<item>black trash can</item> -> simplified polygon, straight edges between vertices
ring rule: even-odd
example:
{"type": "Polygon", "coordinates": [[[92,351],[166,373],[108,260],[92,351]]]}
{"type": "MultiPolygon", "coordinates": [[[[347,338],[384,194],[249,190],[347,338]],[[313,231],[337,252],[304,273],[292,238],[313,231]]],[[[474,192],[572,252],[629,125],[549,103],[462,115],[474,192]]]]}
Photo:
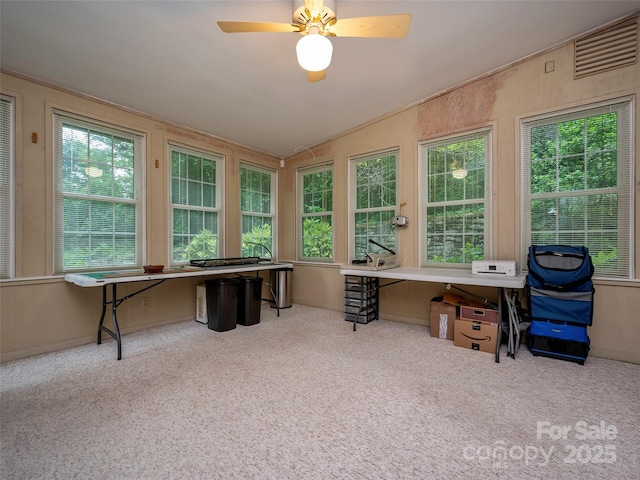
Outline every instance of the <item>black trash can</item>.
{"type": "Polygon", "coordinates": [[[254,325],[260,322],[262,287],[263,279],[260,277],[239,277],[238,310],[237,323],[245,326],[254,325]]]}
{"type": "Polygon", "coordinates": [[[209,280],[205,282],[206,288],[208,321],[207,324],[209,329],[220,332],[227,331],[236,328],[238,304],[238,291],[239,283],[237,279],[233,278],[222,278],[220,279],[209,280]]]}

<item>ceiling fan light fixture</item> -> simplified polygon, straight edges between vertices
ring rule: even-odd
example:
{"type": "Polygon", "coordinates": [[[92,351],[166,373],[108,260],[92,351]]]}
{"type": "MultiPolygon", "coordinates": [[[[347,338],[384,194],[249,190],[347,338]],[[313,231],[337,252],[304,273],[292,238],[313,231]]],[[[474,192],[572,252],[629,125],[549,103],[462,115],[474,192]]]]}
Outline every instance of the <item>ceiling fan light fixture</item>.
{"type": "Polygon", "coordinates": [[[297,43],[296,50],[298,62],[301,67],[308,71],[316,72],[325,70],[330,65],[332,56],[333,48],[332,44],[328,38],[318,33],[311,33],[302,37],[297,43]]]}

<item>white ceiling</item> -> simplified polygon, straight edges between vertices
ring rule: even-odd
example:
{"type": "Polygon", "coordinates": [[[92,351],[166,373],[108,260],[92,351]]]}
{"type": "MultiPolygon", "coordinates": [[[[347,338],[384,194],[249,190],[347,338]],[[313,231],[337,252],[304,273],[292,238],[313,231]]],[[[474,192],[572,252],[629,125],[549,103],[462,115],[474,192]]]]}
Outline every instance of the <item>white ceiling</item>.
{"type": "Polygon", "coordinates": [[[298,33],[259,33],[223,34],[217,26],[217,20],[291,22],[292,1],[0,1],[0,57],[3,70],[33,77],[282,157],[431,96],[442,91],[640,10],[640,1],[586,0],[548,1],[533,0],[487,1],[337,1],[337,18],[407,13],[413,15],[409,33],[404,39],[331,38],[335,51],[325,81],[310,84],[296,60],[295,49],[298,33]]]}

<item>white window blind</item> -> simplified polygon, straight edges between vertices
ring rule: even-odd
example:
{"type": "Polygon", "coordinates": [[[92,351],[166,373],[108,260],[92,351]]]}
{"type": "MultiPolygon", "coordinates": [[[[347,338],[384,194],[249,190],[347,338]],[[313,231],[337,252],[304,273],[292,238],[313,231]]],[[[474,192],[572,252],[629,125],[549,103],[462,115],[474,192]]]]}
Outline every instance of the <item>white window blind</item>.
{"type": "Polygon", "coordinates": [[[327,164],[298,170],[298,208],[299,212],[298,223],[299,227],[298,238],[298,259],[305,261],[322,261],[327,262],[333,260],[333,170],[332,165],[327,164]]]}
{"type": "Polygon", "coordinates": [[[169,144],[169,154],[171,161],[171,200],[172,224],[171,241],[172,263],[179,264],[192,260],[218,258],[222,249],[220,230],[222,187],[224,181],[222,173],[222,157],[217,155],[177,145],[169,144]]]}
{"type": "Polygon", "coordinates": [[[420,217],[421,265],[433,265],[470,264],[473,260],[492,259],[492,130],[487,128],[419,144],[421,213],[420,217]]]}
{"type": "Polygon", "coordinates": [[[15,102],[13,98],[0,94],[0,278],[11,278],[14,274],[14,186],[15,150],[15,102]]]}
{"type": "Polygon", "coordinates": [[[141,267],[143,262],[143,233],[144,221],[143,168],[145,156],[145,139],[144,135],[55,111],[53,126],[55,199],[54,204],[54,270],[58,273],[71,271],[126,267],[141,267]]]}
{"type": "Polygon", "coordinates": [[[528,247],[533,244],[539,245],[552,244],[587,246],[594,262],[596,277],[633,278],[633,193],[632,189],[633,167],[632,119],[633,99],[627,98],[615,101],[523,120],[521,124],[522,166],[522,201],[521,264],[526,267],[528,247]]]}
{"type": "Polygon", "coordinates": [[[352,259],[363,259],[369,253],[389,253],[369,241],[371,240],[382,245],[391,250],[396,251],[396,230],[390,223],[397,210],[397,169],[398,149],[394,149],[356,157],[350,158],[350,227],[352,231],[352,259]]]}
{"type": "Polygon", "coordinates": [[[276,175],[274,171],[245,164],[240,168],[240,202],[242,233],[242,256],[270,257],[275,254],[275,237],[276,187],[276,175]]]}

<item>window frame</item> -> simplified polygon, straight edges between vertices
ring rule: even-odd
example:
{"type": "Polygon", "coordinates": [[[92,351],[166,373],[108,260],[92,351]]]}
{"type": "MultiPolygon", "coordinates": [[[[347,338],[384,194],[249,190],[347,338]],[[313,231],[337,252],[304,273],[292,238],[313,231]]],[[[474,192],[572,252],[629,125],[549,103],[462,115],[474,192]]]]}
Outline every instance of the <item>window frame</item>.
{"type": "Polygon", "coordinates": [[[7,106],[7,118],[4,118],[5,107],[1,108],[3,116],[0,120],[3,136],[7,135],[6,139],[0,139],[0,144],[2,148],[2,158],[0,158],[0,172],[3,176],[0,203],[0,240],[0,279],[10,279],[15,277],[15,201],[16,141],[16,97],[0,94],[0,101],[7,106]]]}
{"type": "Polygon", "coordinates": [[[277,224],[277,170],[272,169],[247,162],[240,162],[238,181],[239,185],[240,241],[240,250],[242,256],[257,256],[262,258],[266,258],[265,254],[269,254],[269,258],[274,259],[277,257],[277,235],[278,231],[277,224]],[[269,176],[270,213],[243,210],[242,197],[243,193],[242,180],[242,171],[244,170],[269,176]],[[270,245],[264,245],[264,242],[257,242],[249,247],[245,245],[243,227],[244,229],[244,216],[260,218],[269,218],[271,223],[271,232],[270,245]]]}
{"type": "MultiPolygon", "coordinates": [[[[527,270],[528,249],[532,242],[531,221],[531,200],[546,198],[548,199],[597,195],[589,192],[615,193],[622,200],[618,207],[618,219],[616,231],[620,232],[617,237],[618,247],[624,241],[627,251],[625,268],[626,273],[622,275],[612,271],[599,271],[596,263],[594,278],[609,280],[628,280],[636,278],[634,251],[634,234],[636,218],[635,205],[635,192],[633,186],[635,168],[634,147],[634,134],[635,96],[626,96],[549,112],[520,119],[521,177],[521,195],[520,214],[522,219],[520,237],[520,260],[523,272],[527,270]],[[616,176],[618,184],[616,187],[556,191],[552,193],[531,194],[531,129],[539,126],[556,124],[571,120],[585,119],[591,116],[601,115],[615,110],[622,125],[618,124],[617,128],[623,127],[623,131],[616,130],[616,148],[617,154],[616,165],[622,165],[616,176]]],[[[592,259],[596,249],[589,249],[592,259]]],[[[589,230],[587,226],[584,231],[586,236],[589,230]]],[[[555,235],[562,233],[556,228],[555,235]]],[[[585,148],[583,156],[589,155],[585,148]]]]}
{"type": "MultiPolygon", "coordinates": [[[[383,241],[380,241],[380,235],[367,235],[367,239],[372,239],[377,242],[394,251],[399,256],[398,236],[397,229],[390,223],[393,216],[396,216],[399,208],[400,188],[400,147],[394,147],[363,154],[348,157],[349,183],[349,202],[348,206],[349,212],[349,252],[348,256],[350,264],[353,260],[360,260],[363,258],[357,258],[356,223],[356,214],[361,213],[383,211],[393,212],[389,221],[389,228],[393,230],[394,245],[390,246],[383,241]],[[394,174],[395,176],[395,202],[393,206],[385,207],[373,207],[362,209],[357,208],[357,163],[374,161],[382,157],[391,155],[395,156],[394,174]]],[[[387,254],[388,252],[374,245],[367,253],[376,253],[387,254]]]]}
{"type": "MultiPolygon", "coordinates": [[[[168,194],[169,215],[168,222],[168,259],[169,265],[177,266],[189,264],[192,259],[178,260],[174,259],[175,215],[175,210],[187,210],[189,217],[192,212],[212,213],[216,215],[216,231],[211,233],[216,239],[216,246],[217,258],[223,257],[225,244],[223,235],[224,215],[223,201],[224,197],[225,173],[224,167],[226,158],[220,154],[176,142],[170,141],[167,144],[168,194]],[[215,166],[215,183],[213,183],[215,190],[214,202],[215,206],[211,207],[174,202],[173,193],[173,184],[174,180],[173,169],[173,152],[180,154],[197,157],[213,162],[215,166]]],[[[186,237],[191,238],[200,234],[193,234],[188,226],[186,237]]],[[[188,171],[186,177],[176,177],[188,183],[194,181],[188,178],[188,171]]],[[[205,182],[200,179],[199,183],[201,189],[205,182]]],[[[185,195],[188,195],[188,186],[185,195]]],[[[187,218],[188,225],[191,219],[187,218]]]]}
{"type": "MultiPolygon", "coordinates": [[[[445,136],[418,142],[419,182],[419,206],[420,210],[419,221],[419,250],[420,266],[457,269],[468,268],[472,262],[436,262],[428,261],[427,241],[428,231],[426,211],[429,206],[449,206],[482,203],[484,209],[483,220],[484,252],[484,259],[491,259],[493,255],[493,219],[494,215],[493,196],[494,126],[488,125],[445,136]],[[428,154],[430,148],[441,147],[481,138],[485,138],[485,157],[483,178],[484,184],[484,199],[468,199],[449,201],[429,202],[429,161],[428,154]]],[[[445,174],[450,173],[446,169],[445,174]]]]}
{"type": "Polygon", "coordinates": [[[299,261],[325,263],[332,263],[334,259],[335,236],[334,223],[334,187],[333,182],[335,177],[334,172],[333,163],[325,163],[323,164],[300,168],[296,170],[297,178],[297,186],[298,190],[297,195],[297,236],[297,257],[299,261]],[[321,216],[330,218],[331,234],[331,255],[328,257],[308,257],[303,255],[304,251],[304,221],[306,218],[319,217],[321,216]],[[305,194],[304,188],[304,184],[306,176],[326,172],[331,173],[331,209],[318,212],[304,213],[305,202],[304,198],[305,194]]]}
{"type": "Polygon", "coordinates": [[[62,274],[72,272],[78,272],[99,271],[107,269],[116,270],[142,268],[146,254],[145,242],[146,236],[146,223],[145,168],[147,143],[147,134],[122,126],[112,124],[92,118],[85,117],[61,110],[53,109],[52,132],[53,151],[52,155],[53,173],[53,254],[52,258],[54,274],[62,274]],[[64,267],[64,200],[67,198],[85,199],[91,201],[106,201],[115,204],[124,204],[133,205],[135,209],[135,231],[134,238],[135,250],[134,261],[129,263],[108,263],[97,265],[84,265],[77,267],[64,267]],[[65,123],[75,128],[92,130],[98,133],[124,138],[132,141],[134,150],[133,155],[133,183],[132,188],[133,198],[127,200],[120,197],[95,194],[70,193],[63,191],[62,159],[62,130],[65,123]]]}

